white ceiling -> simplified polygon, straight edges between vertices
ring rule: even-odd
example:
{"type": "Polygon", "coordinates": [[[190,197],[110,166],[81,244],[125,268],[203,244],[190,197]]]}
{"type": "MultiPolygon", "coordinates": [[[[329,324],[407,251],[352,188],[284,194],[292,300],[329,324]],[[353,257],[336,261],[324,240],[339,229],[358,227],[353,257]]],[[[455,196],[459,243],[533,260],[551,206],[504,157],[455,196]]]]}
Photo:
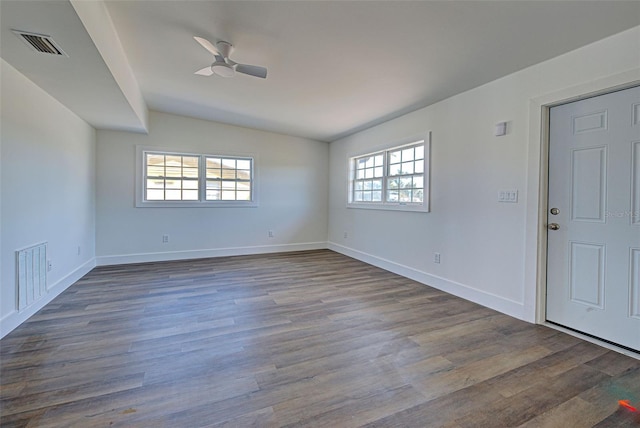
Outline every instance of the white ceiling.
{"type": "MultiPolygon", "coordinates": [[[[333,140],[435,102],[640,24],[640,2],[636,1],[313,1],[174,1],[137,0],[104,2],[146,103],[150,109],[328,141],[333,140]],[[227,40],[236,46],[231,58],[237,62],[266,66],[270,72],[265,80],[243,75],[230,78],[196,76],[193,72],[212,63],[212,56],[193,40],[194,34],[212,40],[227,40]]],[[[129,129],[123,98],[96,48],[90,49],[91,39],[68,1],[1,1],[2,27],[0,56],[98,128],[129,129]],[[9,32],[10,27],[53,35],[71,58],[41,58],[9,32]]]]}

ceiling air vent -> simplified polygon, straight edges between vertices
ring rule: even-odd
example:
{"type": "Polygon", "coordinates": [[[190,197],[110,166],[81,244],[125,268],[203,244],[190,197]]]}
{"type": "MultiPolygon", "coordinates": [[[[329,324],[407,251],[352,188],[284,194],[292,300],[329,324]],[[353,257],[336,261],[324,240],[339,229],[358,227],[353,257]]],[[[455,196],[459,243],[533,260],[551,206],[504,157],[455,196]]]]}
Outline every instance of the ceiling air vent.
{"type": "Polygon", "coordinates": [[[15,34],[37,52],[68,57],[68,56],[50,36],[16,30],[12,30],[15,34]]]}

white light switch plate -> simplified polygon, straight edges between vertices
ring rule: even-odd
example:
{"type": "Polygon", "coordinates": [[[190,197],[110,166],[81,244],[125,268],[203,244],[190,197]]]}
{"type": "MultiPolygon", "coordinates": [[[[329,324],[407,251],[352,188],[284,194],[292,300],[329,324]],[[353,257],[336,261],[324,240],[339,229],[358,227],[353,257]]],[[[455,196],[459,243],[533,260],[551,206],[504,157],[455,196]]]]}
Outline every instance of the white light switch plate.
{"type": "Polygon", "coordinates": [[[518,190],[500,190],[498,196],[498,202],[515,203],[519,202],[518,201],[518,190]]]}

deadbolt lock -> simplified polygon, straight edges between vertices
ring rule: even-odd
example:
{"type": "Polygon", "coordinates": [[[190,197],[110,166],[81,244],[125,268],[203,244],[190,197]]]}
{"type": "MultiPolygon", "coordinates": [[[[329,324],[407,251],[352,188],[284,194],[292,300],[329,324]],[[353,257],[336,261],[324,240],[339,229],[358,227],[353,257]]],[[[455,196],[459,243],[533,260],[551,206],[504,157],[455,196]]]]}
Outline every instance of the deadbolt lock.
{"type": "Polygon", "coordinates": [[[550,213],[553,215],[558,215],[560,212],[561,211],[557,208],[551,208],[550,213]]]}
{"type": "Polygon", "coordinates": [[[552,223],[548,224],[548,229],[553,230],[559,230],[560,227],[559,224],[555,223],[552,223]]]}

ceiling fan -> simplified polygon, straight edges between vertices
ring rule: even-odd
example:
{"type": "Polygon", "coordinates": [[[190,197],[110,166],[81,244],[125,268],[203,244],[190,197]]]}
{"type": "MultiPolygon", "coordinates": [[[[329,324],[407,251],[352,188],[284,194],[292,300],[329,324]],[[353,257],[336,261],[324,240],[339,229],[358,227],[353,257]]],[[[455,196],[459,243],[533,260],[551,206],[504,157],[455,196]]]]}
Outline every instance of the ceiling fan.
{"type": "Polygon", "coordinates": [[[210,76],[214,73],[223,77],[230,77],[234,76],[236,72],[260,78],[266,78],[268,70],[264,67],[237,63],[229,58],[233,47],[231,44],[225,41],[218,41],[215,46],[210,42],[203,38],[194,36],[194,39],[207,50],[214,55],[215,61],[209,66],[195,72],[195,74],[205,76],[210,76]]]}

